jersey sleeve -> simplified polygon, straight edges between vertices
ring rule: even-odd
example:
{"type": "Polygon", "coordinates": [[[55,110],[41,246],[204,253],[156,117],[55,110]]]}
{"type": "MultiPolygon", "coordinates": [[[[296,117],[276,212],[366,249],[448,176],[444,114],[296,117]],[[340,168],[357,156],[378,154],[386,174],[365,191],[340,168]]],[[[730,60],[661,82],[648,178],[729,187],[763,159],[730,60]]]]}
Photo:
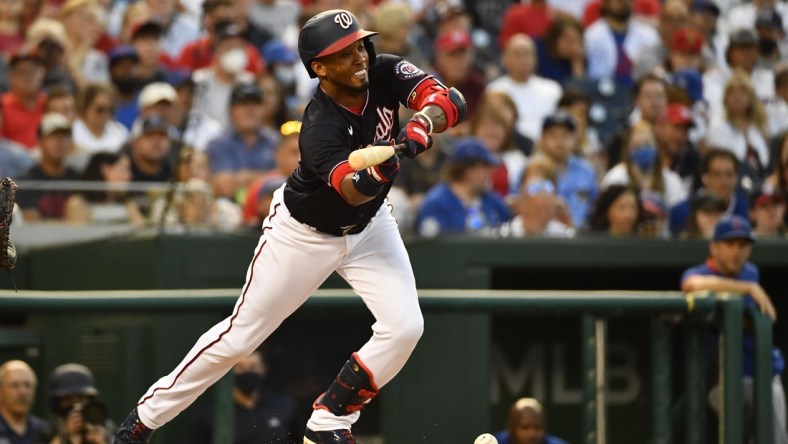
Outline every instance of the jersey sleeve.
{"type": "Polygon", "coordinates": [[[708,274],[703,272],[702,268],[698,266],[687,269],[688,270],[684,271],[680,279],[679,286],[679,288],[681,288],[686,280],[690,277],[698,275],[701,275],[708,274]]]}
{"type": "Polygon", "coordinates": [[[312,125],[300,133],[299,142],[301,150],[301,162],[309,171],[320,178],[324,183],[331,184],[332,174],[340,164],[346,163],[351,150],[347,139],[337,127],[328,124],[324,125],[312,125]]]}
{"type": "Polygon", "coordinates": [[[390,92],[402,106],[407,106],[410,95],[415,92],[416,87],[426,79],[434,77],[418,67],[409,62],[405,58],[386,54],[377,57],[376,63],[380,65],[380,73],[382,85],[390,85],[390,92]]]}

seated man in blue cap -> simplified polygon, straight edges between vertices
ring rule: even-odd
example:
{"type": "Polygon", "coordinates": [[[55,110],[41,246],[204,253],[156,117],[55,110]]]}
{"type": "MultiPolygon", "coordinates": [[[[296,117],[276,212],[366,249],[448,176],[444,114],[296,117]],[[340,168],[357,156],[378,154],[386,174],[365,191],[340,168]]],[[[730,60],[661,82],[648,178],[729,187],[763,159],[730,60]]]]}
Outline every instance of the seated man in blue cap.
{"type": "MultiPolygon", "coordinates": [[[[745,306],[757,305],[771,320],[776,320],[776,311],[768,295],[759,283],[760,277],[758,268],[748,261],[751,253],[754,239],[750,223],[744,218],[734,215],[721,218],[716,225],[706,262],[685,271],[681,279],[681,290],[687,292],[706,291],[735,293],[743,295],[745,306]]],[[[776,347],[773,351],[773,378],[772,387],[774,438],[775,443],[788,443],[788,436],[786,432],[786,413],[785,396],[780,377],[784,367],[784,358],[776,347]]],[[[743,387],[744,393],[745,424],[746,442],[752,437],[753,393],[754,348],[752,334],[745,332],[743,343],[744,375],[743,387]]],[[[721,392],[718,384],[709,395],[709,404],[719,415],[721,403],[721,392]]]]}
{"type": "Polygon", "coordinates": [[[444,170],[445,179],[434,186],[426,195],[417,217],[417,233],[423,236],[430,237],[441,234],[492,233],[491,229],[497,227],[510,218],[509,210],[501,198],[489,189],[492,167],[498,163],[495,158],[478,138],[466,138],[458,140],[444,170]]]}

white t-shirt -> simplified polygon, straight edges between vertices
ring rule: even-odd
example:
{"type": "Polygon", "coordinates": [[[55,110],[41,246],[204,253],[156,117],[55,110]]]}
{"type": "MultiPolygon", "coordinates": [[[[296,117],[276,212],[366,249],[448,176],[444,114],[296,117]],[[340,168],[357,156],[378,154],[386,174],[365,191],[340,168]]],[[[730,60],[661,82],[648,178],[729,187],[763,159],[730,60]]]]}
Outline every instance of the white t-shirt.
{"type": "Polygon", "coordinates": [[[487,84],[487,90],[494,92],[503,92],[509,95],[517,106],[518,120],[516,125],[518,132],[531,138],[535,141],[539,140],[542,130],[542,123],[545,117],[553,113],[562,95],[562,87],[555,81],[534,75],[527,82],[517,82],[507,75],[505,75],[487,84]]]}
{"type": "Polygon", "coordinates": [[[754,125],[750,125],[745,133],[734,127],[724,118],[718,115],[712,117],[706,139],[707,143],[710,147],[721,148],[731,151],[739,161],[744,161],[747,151],[747,146],[748,142],[756,152],[761,163],[765,167],[769,165],[769,148],[764,136],[754,125]]]}
{"type": "Polygon", "coordinates": [[[76,119],[73,124],[72,129],[72,133],[73,141],[78,151],[86,152],[90,154],[101,151],[118,152],[123,144],[129,139],[129,131],[125,126],[116,121],[109,121],[105,126],[103,134],[97,138],[87,127],[81,119],[76,119]]]}
{"type": "MultiPolygon", "coordinates": [[[[668,210],[674,206],[686,200],[687,193],[678,174],[665,166],[662,171],[664,189],[663,197],[668,210]]],[[[624,162],[620,162],[608,171],[601,182],[600,187],[603,190],[612,185],[620,184],[621,185],[632,185],[624,162]]]]}

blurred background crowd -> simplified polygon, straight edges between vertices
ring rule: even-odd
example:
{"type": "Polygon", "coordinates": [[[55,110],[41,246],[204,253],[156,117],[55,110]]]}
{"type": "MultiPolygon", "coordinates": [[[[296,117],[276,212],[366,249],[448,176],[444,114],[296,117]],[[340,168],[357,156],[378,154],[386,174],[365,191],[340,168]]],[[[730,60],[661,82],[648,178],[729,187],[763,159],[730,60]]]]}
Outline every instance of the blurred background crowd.
{"type": "Polygon", "coordinates": [[[433,148],[414,160],[403,160],[401,174],[389,196],[404,235],[429,236],[452,234],[570,237],[595,234],[652,238],[710,238],[717,219],[731,213],[751,219],[758,237],[784,237],[788,183],[788,4],[774,0],[534,0],[522,3],[509,0],[97,0],[0,0],[0,177],[10,176],[19,183],[17,223],[61,222],[70,224],[155,226],[181,230],[258,230],[274,193],[298,163],[299,119],[315,87],[298,58],[297,37],[301,25],[315,13],[332,8],[348,9],[379,35],[373,39],[377,52],[399,55],[464,93],[470,114],[460,126],[433,138],[433,148]]]}

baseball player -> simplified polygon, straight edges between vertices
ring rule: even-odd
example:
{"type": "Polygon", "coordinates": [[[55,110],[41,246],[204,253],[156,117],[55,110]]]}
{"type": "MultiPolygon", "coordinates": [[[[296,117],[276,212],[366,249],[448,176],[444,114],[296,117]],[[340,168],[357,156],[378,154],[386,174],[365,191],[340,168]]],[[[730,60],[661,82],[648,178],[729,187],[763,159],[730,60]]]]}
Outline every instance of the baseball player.
{"type": "Polygon", "coordinates": [[[413,273],[386,196],[400,168],[396,154],[378,165],[356,172],[347,163],[352,150],[393,140],[406,146],[404,154],[411,159],[431,147],[431,133],[443,131],[462,122],[466,109],[464,98],[402,58],[389,55],[376,56],[370,37],[376,33],[363,30],[354,14],[343,10],[329,10],[312,17],[301,30],[298,45],[301,59],[311,77],[319,78],[319,85],[305,111],[299,140],[301,161],[284,186],[276,191],[240,296],[231,315],[204,334],[174,371],[152,385],[121,425],[114,440],[116,444],[148,443],[153,431],[170,421],[231,368],[235,362],[251,353],[336,270],[353,287],[376,318],[371,339],[350,357],[328,389],[316,401],[305,431],[304,444],[355,443],[350,428],[359,417],[361,409],[401,370],[423,332],[423,325],[413,273]],[[400,103],[418,111],[400,131],[397,116],[400,103]]]}

